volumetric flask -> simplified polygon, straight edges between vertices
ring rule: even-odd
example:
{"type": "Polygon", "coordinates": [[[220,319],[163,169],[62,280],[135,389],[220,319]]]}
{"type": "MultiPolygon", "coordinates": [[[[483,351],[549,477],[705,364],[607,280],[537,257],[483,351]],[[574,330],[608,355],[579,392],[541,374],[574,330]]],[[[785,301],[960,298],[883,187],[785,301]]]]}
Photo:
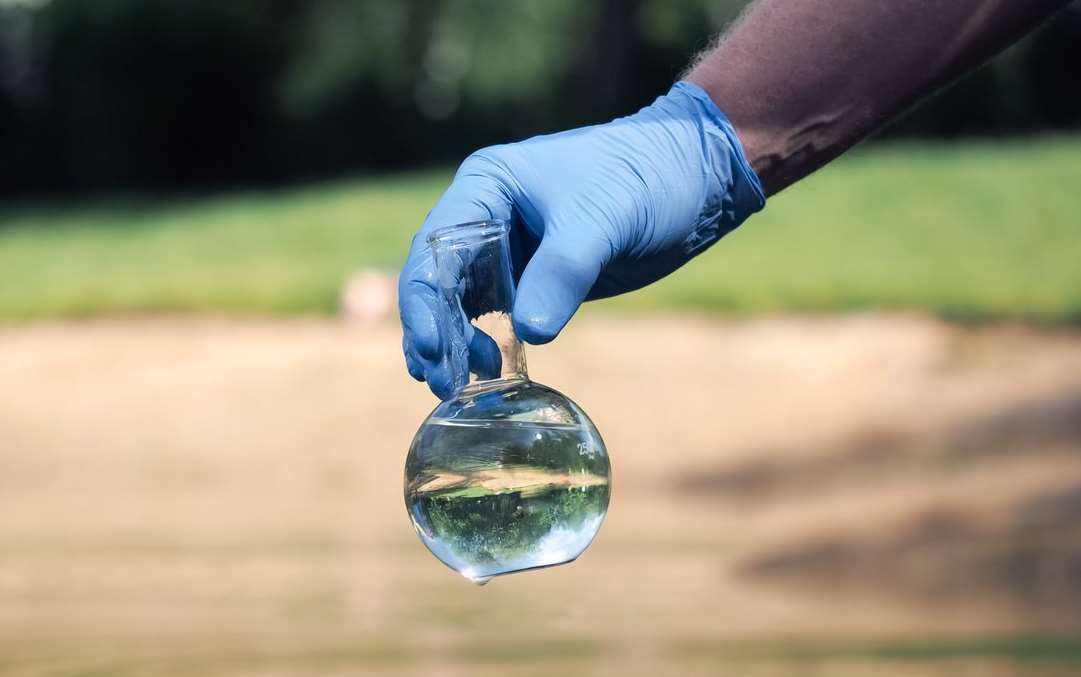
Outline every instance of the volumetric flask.
{"type": "Polygon", "coordinates": [[[561,393],[528,379],[522,342],[516,337],[511,320],[515,289],[511,268],[507,225],[500,221],[484,221],[438,229],[428,238],[437,271],[437,291],[445,305],[445,317],[439,317],[446,336],[444,361],[456,380],[456,394],[436,407],[417,432],[410,447],[405,468],[405,500],[410,518],[423,543],[437,558],[472,581],[482,585],[494,576],[572,562],[587,548],[602,524],[609,503],[610,463],[600,434],[582,409],[561,393]]]}

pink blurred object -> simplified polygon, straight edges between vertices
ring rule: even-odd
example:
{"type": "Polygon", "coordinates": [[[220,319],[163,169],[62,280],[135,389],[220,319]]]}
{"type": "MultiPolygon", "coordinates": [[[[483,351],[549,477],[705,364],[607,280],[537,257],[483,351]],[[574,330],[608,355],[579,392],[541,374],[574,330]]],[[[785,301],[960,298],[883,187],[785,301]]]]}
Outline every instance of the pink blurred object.
{"type": "Polygon", "coordinates": [[[356,273],[347,280],[343,288],[340,311],[347,321],[363,324],[370,324],[385,321],[393,317],[397,303],[397,275],[383,271],[367,270],[356,273]]]}

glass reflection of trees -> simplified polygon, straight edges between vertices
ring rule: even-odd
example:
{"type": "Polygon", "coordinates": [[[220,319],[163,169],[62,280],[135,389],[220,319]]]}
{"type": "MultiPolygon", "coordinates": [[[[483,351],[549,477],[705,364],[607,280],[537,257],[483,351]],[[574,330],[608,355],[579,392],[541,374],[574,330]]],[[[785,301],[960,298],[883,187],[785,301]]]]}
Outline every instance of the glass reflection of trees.
{"type": "Polygon", "coordinates": [[[527,554],[555,530],[577,532],[605,511],[608,500],[608,485],[550,487],[537,492],[517,491],[479,496],[436,495],[423,499],[421,509],[433,531],[459,556],[474,563],[491,564],[513,560],[527,554]]]}

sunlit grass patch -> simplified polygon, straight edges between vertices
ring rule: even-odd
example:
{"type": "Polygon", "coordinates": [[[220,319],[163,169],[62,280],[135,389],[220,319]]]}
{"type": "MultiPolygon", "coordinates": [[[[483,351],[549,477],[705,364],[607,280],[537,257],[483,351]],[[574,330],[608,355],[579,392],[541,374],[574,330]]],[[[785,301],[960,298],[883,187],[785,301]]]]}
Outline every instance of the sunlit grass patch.
{"type": "MultiPolygon", "coordinates": [[[[861,150],[770,200],[766,210],[673,276],[645,290],[593,306],[621,310],[687,309],[734,313],[785,311],[920,310],[964,320],[1011,318],[1055,322],[1081,322],[1081,136],[995,142],[874,146],[861,150]]],[[[396,270],[404,258],[411,235],[450,178],[449,170],[350,180],[303,188],[162,201],[144,199],[102,200],[63,206],[40,205],[0,208],[0,319],[63,317],[129,312],[332,313],[337,307],[341,286],[351,272],[364,266],[396,270]]]]}

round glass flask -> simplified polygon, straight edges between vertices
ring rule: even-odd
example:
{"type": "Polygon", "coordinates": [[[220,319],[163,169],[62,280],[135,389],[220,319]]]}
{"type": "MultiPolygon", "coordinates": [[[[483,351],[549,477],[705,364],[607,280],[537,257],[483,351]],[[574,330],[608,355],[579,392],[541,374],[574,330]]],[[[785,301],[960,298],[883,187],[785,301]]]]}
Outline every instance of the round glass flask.
{"type": "Polygon", "coordinates": [[[495,576],[572,562],[587,548],[602,524],[609,503],[610,463],[600,434],[582,409],[561,393],[528,379],[523,347],[510,322],[515,293],[506,223],[486,220],[436,230],[427,238],[435,262],[437,291],[445,311],[437,317],[444,340],[443,364],[454,382],[455,394],[437,406],[415,434],[405,465],[405,499],[410,518],[423,543],[437,558],[475,583],[483,584],[495,576]]]}

